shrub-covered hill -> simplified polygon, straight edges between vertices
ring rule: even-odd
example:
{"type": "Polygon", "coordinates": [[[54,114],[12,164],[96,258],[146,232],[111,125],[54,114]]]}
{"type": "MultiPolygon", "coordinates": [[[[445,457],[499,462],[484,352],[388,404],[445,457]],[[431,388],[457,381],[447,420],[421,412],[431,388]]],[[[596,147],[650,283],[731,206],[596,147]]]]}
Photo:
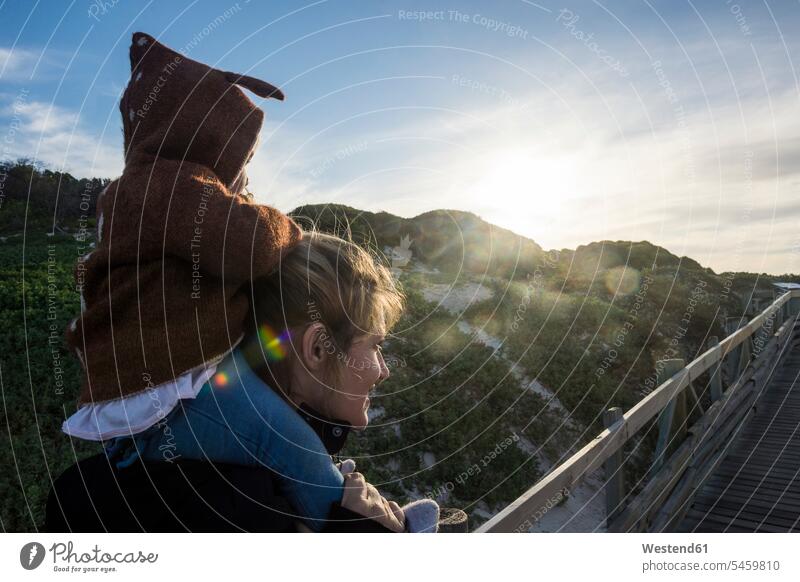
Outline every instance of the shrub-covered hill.
{"type": "Polygon", "coordinates": [[[376,246],[381,249],[398,245],[401,237],[407,236],[413,241],[411,247],[415,257],[430,266],[443,271],[454,273],[462,270],[472,274],[484,274],[491,276],[511,277],[518,272],[532,271],[543,255],[541,247],[533,241],[485,221],[473,213],[454,210],[437,210],[424,213],[412,218],[403,218],[384,212],[375,213],[359,210],[343,205],[307,205],[295,209],[290,214],[302,221],[316,224],[325,231],[340,232],[349,226],[355,240],[376,246]]]}
{"type": "Polygon", "coordinates": [[[0,161],[0,235],[5,236],[15,234],[27,229],[37,232],[52,231],[59,228],[76,229],[81,219],[89,223],[83,227],[94,226],[97,197],[110,180],[106,178],[77,178],[66,172],[53,171],[25,160],[13,163],[0,161]]]}

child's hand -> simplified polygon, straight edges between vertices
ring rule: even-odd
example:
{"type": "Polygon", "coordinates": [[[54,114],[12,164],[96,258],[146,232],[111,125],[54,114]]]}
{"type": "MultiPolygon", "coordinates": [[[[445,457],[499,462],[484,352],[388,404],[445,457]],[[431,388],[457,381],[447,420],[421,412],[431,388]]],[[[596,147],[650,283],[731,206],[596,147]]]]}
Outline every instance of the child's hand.
{"type": "Polygon", "coordinates": [[[406,531],[413,533],[435,533],[438,531],[439,513],[440,513],[439,506],[433,499],[421,499],[409,503],[401,507],[406,520],[406,531]]]}
{"type": "Polygon", "coordinates": [[[362,474],[355,472],[355,463],[352,459],[348,459],[339,464],[339,469],[345,479],[344,491],[341,506],[378,522],[385,527],[395,532],[405,532],[405,517],[403,511],[395,501],[387,501],[374,486],[368,483],[362,474]]]}
{"type": "MultiPolygon", "coordinates": [[[[438,531],[439,511],[439,505],[431,499],[423,499],[411,502],[399,508],[404,519],[404,531],[412,533],[434,533],[438,531]]],[[[358,475],[363,478],[360,473],[355,473],[355,461],[352,459],[347,459],[337,464],[337,468],[345,477],[346,484],[350,474],[358,475]]],[[[398,504],[392,502],[387,502],[390,506],[398,504]]],[[[365,482],[366,486],[374,488],[373,486],[365,482]]]]}

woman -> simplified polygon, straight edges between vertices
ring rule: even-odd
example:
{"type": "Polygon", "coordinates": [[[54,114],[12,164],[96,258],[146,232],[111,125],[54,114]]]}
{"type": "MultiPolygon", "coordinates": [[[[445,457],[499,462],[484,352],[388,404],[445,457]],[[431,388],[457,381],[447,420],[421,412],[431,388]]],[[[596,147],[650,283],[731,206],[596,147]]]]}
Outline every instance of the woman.
{"type": "Polygon", "coordinates": [[[247,332],[193,399],[184,399],[164,420],[141,434],[113,440],[107,452],[122,467],[140,456],[146,460],[170,460],[180,457],[267,467],[277,475],[281,491],[307,526],[314,531],[322,530],[335,504],[376,521],[391,531],[436,531],[438,505],[431,500],[419,500],[403,507],[386,499],[356,471],[352,459],[336,465],[331,457],[342,448],[350,429],[363,430],[368,422],[369,392],[390,375],[381,352],[381,342],[403,312],[404,299],[388,270],[357,245],[331,235],[311,231],[284,257],[276,273],[252,282],[252,319],[247,332]]]}

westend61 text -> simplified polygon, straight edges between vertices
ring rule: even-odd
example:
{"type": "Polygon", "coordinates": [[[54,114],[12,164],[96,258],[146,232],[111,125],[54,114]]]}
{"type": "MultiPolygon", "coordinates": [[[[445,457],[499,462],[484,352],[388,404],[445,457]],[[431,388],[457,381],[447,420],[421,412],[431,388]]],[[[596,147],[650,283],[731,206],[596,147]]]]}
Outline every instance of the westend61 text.
{"type": "Polygon", "coordinates": [[[708,549],[707,544],[697,544],[680,545],[664,544],[666,545],[646,544],[642,544],[643,553],[708,553],[708,549]]]}

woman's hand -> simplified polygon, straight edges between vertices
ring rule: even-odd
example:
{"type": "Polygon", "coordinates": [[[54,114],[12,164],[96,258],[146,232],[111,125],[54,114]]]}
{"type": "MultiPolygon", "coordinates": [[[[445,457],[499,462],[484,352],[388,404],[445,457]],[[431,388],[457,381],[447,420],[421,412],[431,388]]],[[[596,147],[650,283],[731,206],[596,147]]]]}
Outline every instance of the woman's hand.
{"type": "Polygon", "coordinates": [[[386,500],[373,485],[369,484],[361,473],[355,472],[355,462],[351,459],[347,459],[340,464],[339,469],[345,478],[344,491],[341,506],[359,514],[377,521],[386,528],[398,533],[405,531],[405,517],[403,511],[396,502],[386,500]]]}

